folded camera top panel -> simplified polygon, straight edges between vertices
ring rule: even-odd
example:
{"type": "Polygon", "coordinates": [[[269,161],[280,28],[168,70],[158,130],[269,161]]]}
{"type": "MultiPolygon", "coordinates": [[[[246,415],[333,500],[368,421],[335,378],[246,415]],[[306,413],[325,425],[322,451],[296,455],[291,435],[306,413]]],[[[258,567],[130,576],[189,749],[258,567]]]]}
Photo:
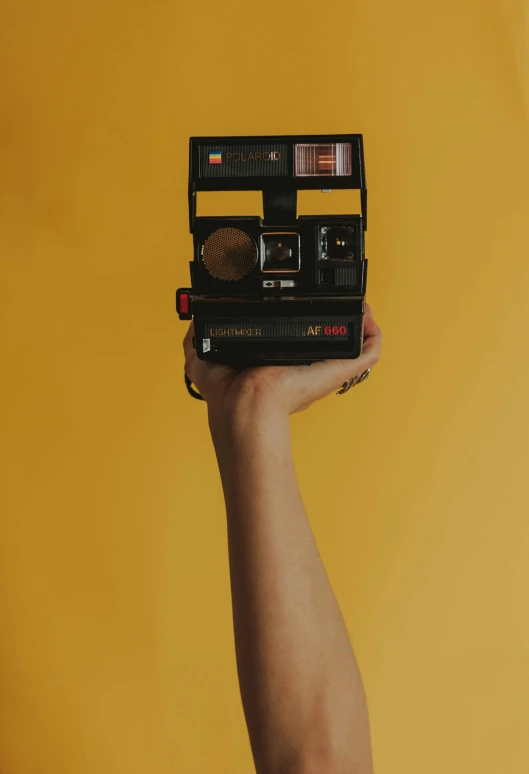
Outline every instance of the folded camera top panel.
{"type": "Polygon", "coordinates": [[[358,189],[362,191],[362,213],[365,230],[367,200],[363,145],[363,137],[359,134],[338,134],[332,135],[259,136],[245,137],[190,137],[189,197],[190,211],[190,227],[192,232],[196,213],[196,191],[259,190],[265,192],[291,192],[302,190],[358,189]]]}

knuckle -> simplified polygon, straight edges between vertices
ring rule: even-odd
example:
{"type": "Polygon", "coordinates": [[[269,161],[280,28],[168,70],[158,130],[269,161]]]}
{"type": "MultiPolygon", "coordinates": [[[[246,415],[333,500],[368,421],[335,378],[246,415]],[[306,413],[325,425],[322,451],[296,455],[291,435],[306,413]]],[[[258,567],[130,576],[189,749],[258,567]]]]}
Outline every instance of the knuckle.
{"type": "Polygon", "coordinates": [[[370,353],[370,355],[369,360],[372,365],[374,365],[378,363],[380,359],[380,352],[377,348],[370,353]]]}

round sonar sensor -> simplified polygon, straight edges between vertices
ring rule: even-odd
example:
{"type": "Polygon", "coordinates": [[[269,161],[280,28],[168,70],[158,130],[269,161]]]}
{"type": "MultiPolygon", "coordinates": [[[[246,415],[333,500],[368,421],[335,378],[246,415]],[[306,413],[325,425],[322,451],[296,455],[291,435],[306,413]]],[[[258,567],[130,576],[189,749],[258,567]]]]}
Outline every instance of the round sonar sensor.
{"type": "Polygon", "coordinates": [[[257,261],[257,246],[250,235],[239,229],[230,227],[216,229],[205,241],[201,249],[201,257],[203,265],[210,275],[217,279],[227,281],[236,281],[242,279],[252,271],[257,261]]]}

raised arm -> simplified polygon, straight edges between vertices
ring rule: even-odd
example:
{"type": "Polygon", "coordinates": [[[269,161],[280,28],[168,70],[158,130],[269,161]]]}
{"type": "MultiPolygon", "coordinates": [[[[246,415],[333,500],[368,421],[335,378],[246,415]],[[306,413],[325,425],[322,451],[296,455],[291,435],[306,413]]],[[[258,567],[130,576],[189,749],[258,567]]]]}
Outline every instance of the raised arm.
{"type": "Polygon", "coordinates": [[[362,682],[344,622],[321,561],[296,482],[289,435],[289,414],[338,388],[347,379],[374,365],[380,354],[380,331],[370,316],[366,320],[364,352],[357,361],[319,363],[309,367],[265,368],[242,372],[198,362],[187,339],[187,373],[208,401],[209,422],[218,460],[226,503],[230,570],[236,650],[240,690],[257,774],[371,774],[372,768],[367,707],[362,682]]]}

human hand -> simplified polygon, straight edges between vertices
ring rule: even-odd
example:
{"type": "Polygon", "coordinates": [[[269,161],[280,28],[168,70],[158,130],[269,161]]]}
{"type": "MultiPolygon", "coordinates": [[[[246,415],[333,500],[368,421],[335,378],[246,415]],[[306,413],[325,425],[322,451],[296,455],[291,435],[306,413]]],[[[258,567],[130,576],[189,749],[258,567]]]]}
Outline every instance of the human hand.
{"type": "Polygon", "coordinates": [[[207,403],[210,416],[229,416],[243,409],[259,408],[268,411],[278,411],[289,415],[306,409],[316,401],[338,390],[344,382],[374,366],[380,358],[382,332],[373,318],[370,306],[365,304],[363,345],[361,355],[355,359],[318,361],[309,366],[261,366],[242,369],[235,369],[227,365],[208,362],[199,359],[192,344],[193,324],[191,324],[184,340],[185,372],[207,403]]]}

